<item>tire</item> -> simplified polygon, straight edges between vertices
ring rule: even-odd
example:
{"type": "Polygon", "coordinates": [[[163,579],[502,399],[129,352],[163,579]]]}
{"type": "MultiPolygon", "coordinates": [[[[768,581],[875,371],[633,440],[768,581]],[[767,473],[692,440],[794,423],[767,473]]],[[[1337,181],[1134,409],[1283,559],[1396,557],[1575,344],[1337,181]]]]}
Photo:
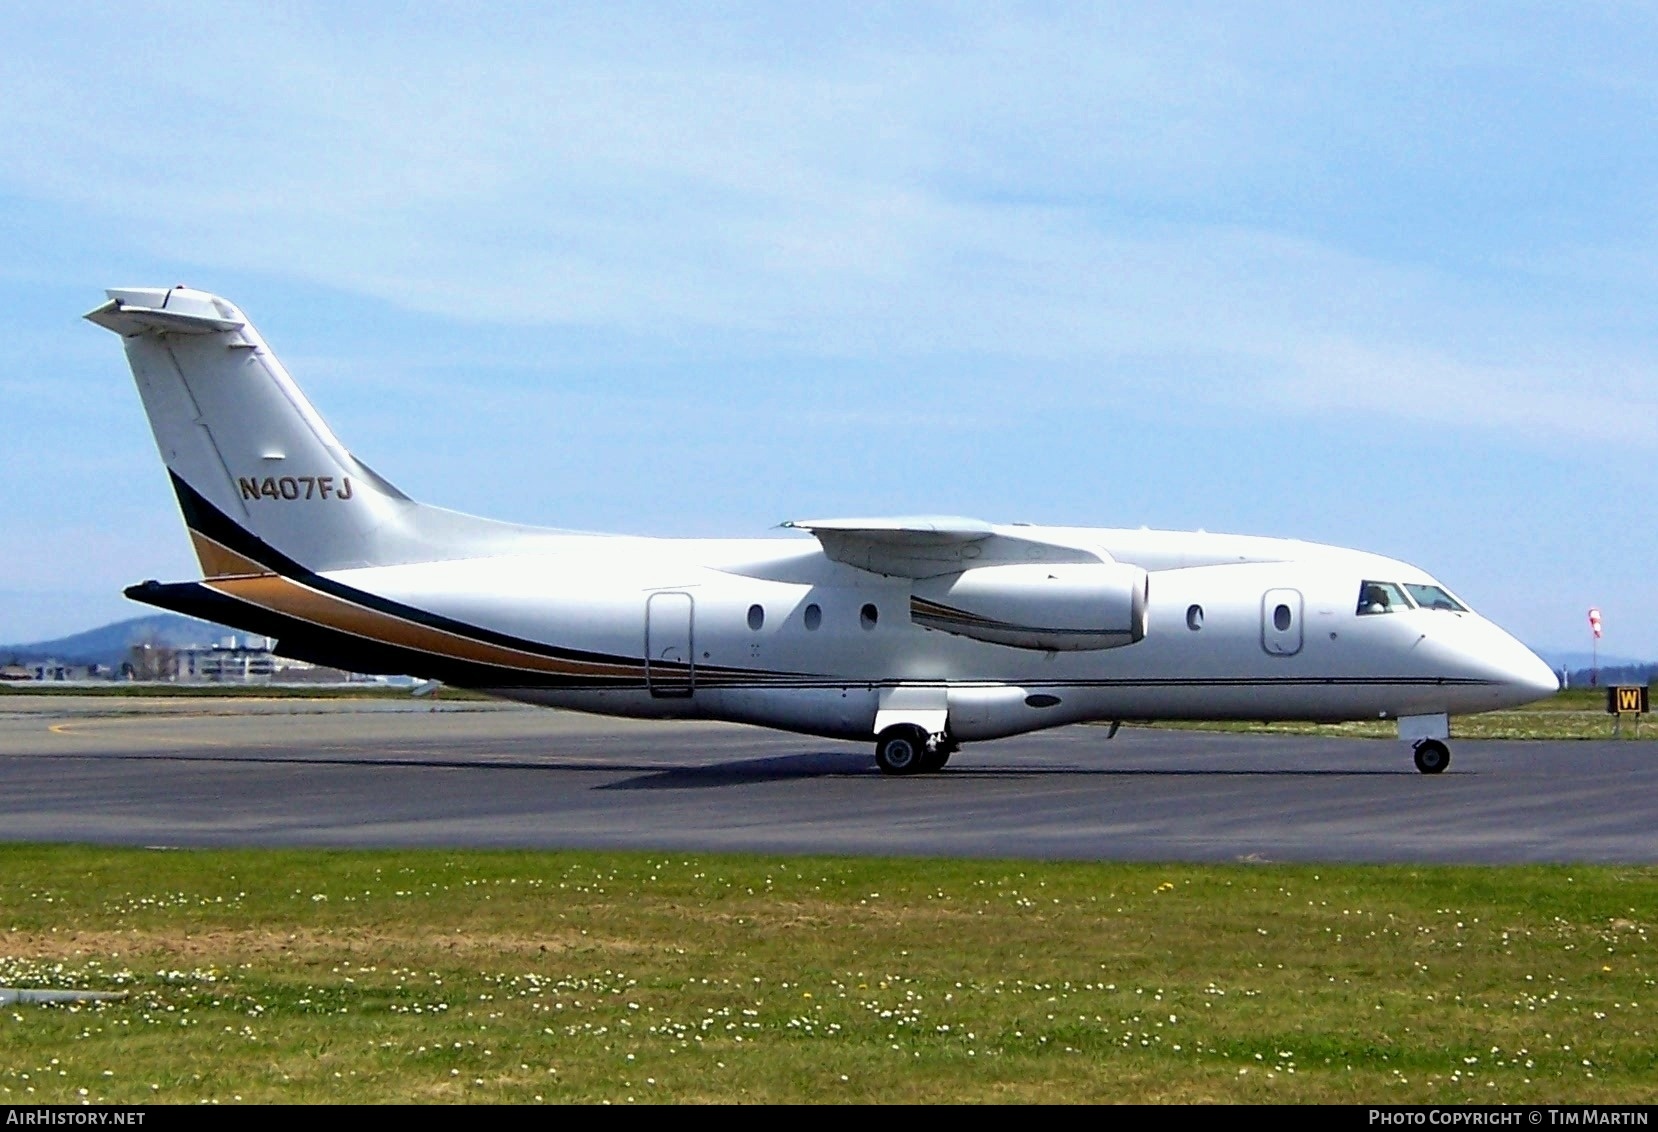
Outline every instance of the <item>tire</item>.
{"type": "Polygon", "coordinates": [[[885,730],[877,737],[875,761],[882,772],[891,775],[911,775],[926,769],[930,753],[927,748],[928,736],[924,730],[915,725],[896,725],[885,730]]]}
{"type": "Polygon", "coordinates": [[[1446,745],[1438,740],[1428,739],[1415,744],[1414,759],[1417,769],[1424,774],[1440,774],[1450,765],[1450,753],[1446,745]]]}
{"type": "Polygon", "coordinates": [[[925,773],[937,772],[945,766],[951,756],[957,748],[954,743],[944,740],[938,743],[935,748],[927,753],[922,762],[921,770],[925,773]]]}

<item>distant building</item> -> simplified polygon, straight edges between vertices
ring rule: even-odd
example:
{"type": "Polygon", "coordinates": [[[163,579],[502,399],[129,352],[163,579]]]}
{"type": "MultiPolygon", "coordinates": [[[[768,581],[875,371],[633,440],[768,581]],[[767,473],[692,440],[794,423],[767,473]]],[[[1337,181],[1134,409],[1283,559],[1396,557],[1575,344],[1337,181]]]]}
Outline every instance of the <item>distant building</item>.
{"type": "Polygon", "coordinates": [[[107,666],[96,664],[79,664],[48,659],[20,664],[7,665],[0,677],[9,680],[23,680],[39,682],[79,682],[108,679],[111,673],[107,666]]]}
{"type": "Polygon", "coordinates": [[[375,679],[339,669],[279,657],[271,650],[275,642],[265,637],[251,636],[240,641],[235,637],[228,637],[213,645],[179,647],[168,651],[167,674],[152,678],[168,679],[183,683],[280,684],[331,684],[370,681],[375,679]]]}
{"type": "Polygon", "coordinates": [[[245,644],[238,643],[236,637],[228,637],[213,645],[180,647],[174,650],[172,679],[188,683],[268,683],[276,673],[276,660],[270,649],[270,641],[261,637],[248,638],[245,644]]]}

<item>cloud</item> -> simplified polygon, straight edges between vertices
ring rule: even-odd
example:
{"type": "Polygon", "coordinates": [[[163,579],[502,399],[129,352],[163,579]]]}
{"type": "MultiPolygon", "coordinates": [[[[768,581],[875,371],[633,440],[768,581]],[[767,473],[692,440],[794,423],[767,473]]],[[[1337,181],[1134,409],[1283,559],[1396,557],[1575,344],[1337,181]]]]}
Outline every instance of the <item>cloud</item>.
{"type": "Polygon", "coordinates": [[[1471,428],[1500,432],[1606,441],[1651,448],[1658,439],[1658,389],[1648,368],[1585,372],[1584,364],[1561,363],[1554,368],[1471,364],[1433,351],[1400,347],[1378,348],[1338,337],[1307,342],[1294,352],[1295,367],[1286,371],[1274,384],[1281,403],[1309,410],[1329,410],[1357,419],[1384,417],[1408,420],[1436,433],[1471,428]]]}
{"type": "MultiPolygon", "coordinates": [[[[1299,5],[835,8],[494,5],[486,14],[442,6],[156,3],[134,20],[71,4],[10,10],[0,75],[0,270],[0,387],[19,422],[8,449],[19,467],[51,470],[51,491],[17,492],[1,520],[26,559],[189,565],[133,397],[108,397],[120,368],[108,338],[73,322],[103,284],[191,281],[243,302],[334,421],[382,471],[425,498],[579,524],[680,531],[731,530],[805,510],[881,505],[1141,520],[1288,529],[1304,521],[1406,553],[1428,536],[1459,574],[1523,595],[1541,568],[1586,579],[1605,562],[1649,561],[1651,537],[1599,496],[1603,478],[1648,484],[1658,386],[1658,243],[1653,20],[1621,5],[1474,11],[1339,13],[1299,5]],[[1515,506],[1548,519],[1493,563],[1494,529],[1470,532],[1470,514],[1502,524],[1515,506]],[[1342,527],[1353,491],[1385,478],[1397,506],[1342,527]],[[694,489],[666,497],[640,452],[684,470],[694,489]],[[1614,532],[1620,546],[1581,561],[1590,528],[1614,532]],[[1423,438],[1444,461],[1403,456],[1399,437],[1423,438]],[[133,530],[134,545],[101,544],[87,531],[133,530]],[[1262,458],[1262,436],[1293,446],[1285,460],[1262,458]],[[1489,472],[1512,453],[1530,478],[1489,472]]],[[[1633,565],[1594,600],[1645,592],[1633,565]]]]}
{"type": "MultiPolygon", "coordinates": [[[[502,10],[487,24],[455,12],[379,13],[184,5],[113,33],[70,14],[29,13],[0,75],[0,174],[7,191],[101,220],[149,258],[216,276],[256,273],[375,298],[449,322],[614,333],[706,359],[840,359],[923,368],[969,358],[968,374],[1039,375],[1055,399],[1119,398],[1147,386],[1179,399],[1304,411],[1363,408],[1407,419],[1441,404],[1447,427],[1576,432],[1584,373],[1616,372],[1634,405],[1658,401],[1658,345],[1627,316],[1609,329],[1572,292],[1571,267],[1609,245],[1598,233],[1510,240],[1495,226],[1475,257],[1448,253],[1470,237],[1431,210],[1512,195],[1509,163],[1571,135],[1568,122],[1520,123],[1491,105],[1552,90],[1566,78],[1532,76],[1553,17],[1533,14],[1496,34],[1457,21],[1334,20],[1269,6],[1246,17],[1156,7],[1059,14],[995,8],[787,16],[755,8],[688,14],[651,9],[502,10]]],[[[1594,87],[1622,117],[1651,94],[1629,88],[1628,52],[1570,52],[1567,66],[1610,75],[1594,87]]],[[[1621,272],[1654,299],[1649,240],[1621,272]]],[[[1625,420],[1599,432],[1617,443],[1650,446],[1652,431],[1625,420]]]]}

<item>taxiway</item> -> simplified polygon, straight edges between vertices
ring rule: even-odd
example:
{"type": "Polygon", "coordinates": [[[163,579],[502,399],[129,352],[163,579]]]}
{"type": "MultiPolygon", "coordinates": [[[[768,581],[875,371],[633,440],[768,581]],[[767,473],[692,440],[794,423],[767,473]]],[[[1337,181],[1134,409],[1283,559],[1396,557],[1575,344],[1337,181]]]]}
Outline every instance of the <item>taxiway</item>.
{"type": "Polygon", "coordinates": [[[70,698],[9,695],[0,700],[0,840],[189,846],[410,846],[589,848],[1069,859],[1459,862],[1658,862],[1658,748],[1638,742],[1456,742],[1449,773],[1418,775],[1405,745],[1383,741],[1127,729],[1108,741],[1105,727],[1073,727],[966,748],[939,774],[895,779],[878,774],[867,747],[714,723],[642,723],[504,705],[419,701],[70,698]]]}

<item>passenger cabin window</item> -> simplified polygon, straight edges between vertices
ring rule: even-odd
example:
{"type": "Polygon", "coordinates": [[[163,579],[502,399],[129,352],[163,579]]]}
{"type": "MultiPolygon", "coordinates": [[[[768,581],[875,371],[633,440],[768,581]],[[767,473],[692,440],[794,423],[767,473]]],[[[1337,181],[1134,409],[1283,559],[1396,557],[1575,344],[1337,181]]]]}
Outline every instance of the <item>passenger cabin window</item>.
{"type": "Polygon", "coordinates": [[[765,616],[763,607],[759,604],[754,604],[749,607],[747,614],[747,624],[751,630],[758,631],[763,627],[765,616]]]}
{"type": "Polygon", "coordinates": [[[1189,629],[1196,632],[1202,628],[1204,615],[1201,605],[1194,604],[1188,607],[1186,614],[1186,622],[1189,629]]]}
{"type": "Polygon", "coordinates": [[[807,605],[803,614],[803,621],[805,628],[809,631],[816,631],[821,626],[822,614],[820,606],[815,603],[807,605]]]}
{"type": "Polygon", "coordinates": [[[1407,610],[1412,606],[1404,591],[1398,584],[1388,582],[1366,581],[1361,583],[1361,591],[1356,612],[1360,615],[1383,614],[1407,610]]]}
{"type": "Polygon", "coordinates": [[[1441,587],[1408,583],[1404,586],[1419,608],[1456,612],[1468,612],[1467,608],[1441,587]]]}
{"type": "Polygon", "coordinates": [[[866,630],[871,630],[875,628],[878,620],[878,609],[874,604],[870,603],[862,606],[860,613],[860,624],[866,630]]]}

